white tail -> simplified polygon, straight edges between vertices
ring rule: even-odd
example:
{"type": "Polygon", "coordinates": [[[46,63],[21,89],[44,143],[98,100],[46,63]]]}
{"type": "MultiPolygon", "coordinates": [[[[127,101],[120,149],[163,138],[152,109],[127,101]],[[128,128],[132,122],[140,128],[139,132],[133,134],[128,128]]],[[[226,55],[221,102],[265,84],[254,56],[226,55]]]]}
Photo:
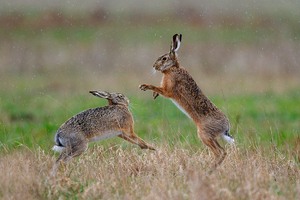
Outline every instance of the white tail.
{"type": "Polygon", "coordinates": [[[219,144],[217,140],[219,136],[222,136],[228,143],[233,144],[234,140],[229,133],[230,124],[228,119],[224,113],[219,109],[206,97],[193,78],[188,72],[187,70],[180,66],[177,56],[177,51],[179,50],[182,40],[182,34],[174,34],[171,41],[170,52],[162,55],[158,57],[153,66],[154,70],[160,71],[163,75],[160,86],[156,86],[148,84],[142,84],[138,87],[143,91],[150,90],[156,95],[153,95],[154,99],[160,95],[171,99],[176,106],[185,114],[192,119],[197,127],[197,132],[199,137],[205,145],[211,149],[215,156],[215,161],[213,167],[214,168],[222,163],[226,155],[225,149],[219,144]]]}
{"type": "Polygon", "coordinates": [[[227,135],[223,134],[222,136],[224,140],[230,144],[234,144],[235,140],[231,137],[227,135]]]}
{"type": "Polygon", "coordinates": [[[65,147],[54,145],[52,148],[53,151],[60,152],[61,153],[65,148],[65,147]]]}
{"type": "Polygon", "coordinates": [[[53,150],[61,153],[53,167],[53,175],[56,171],[60,162],[60,161],[65,162],[69,160],[73,157],[81,155],[88,147],[88,143],[94,141],[103,140],[108,138],[117,136],[132,143],[140,146],[141,148],[155,150],[155,149],[136,135],[134,131],[134,123],[132,114],[129,110],[129,99],[124,95],[120,93],[111,93],[103,91],[90,91],[90,93],[97,97],[107,99],[108,105],[106,106],[88,109],[75,115],[61,125],[54,138],[55,144],[52,149],[53,150]]]}

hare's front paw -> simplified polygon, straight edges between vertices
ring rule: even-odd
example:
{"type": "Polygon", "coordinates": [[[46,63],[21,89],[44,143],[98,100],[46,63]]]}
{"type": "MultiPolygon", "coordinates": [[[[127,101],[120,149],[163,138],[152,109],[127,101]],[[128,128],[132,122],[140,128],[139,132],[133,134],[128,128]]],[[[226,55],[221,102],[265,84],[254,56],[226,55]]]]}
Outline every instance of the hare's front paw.
{"type": "Polygon", "coordinates": [[[149,88],[150,87],[146,84],[143,84],[139,86],[140,89],[144,91],[148,90],[149,88]]]}
{"type": "Polygon", "coordinates": [[[155,92],[153,92],[153,99],[156,99],[159,95],[159,93],[155,92]]]}

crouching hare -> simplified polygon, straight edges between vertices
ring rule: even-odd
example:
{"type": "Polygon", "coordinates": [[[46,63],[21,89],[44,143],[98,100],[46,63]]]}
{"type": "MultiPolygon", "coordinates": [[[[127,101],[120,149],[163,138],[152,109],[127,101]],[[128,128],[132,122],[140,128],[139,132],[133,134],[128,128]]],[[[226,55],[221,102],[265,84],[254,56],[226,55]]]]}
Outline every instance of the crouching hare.
{"type": "Polygon", "coordinates": [[[122,94],[118,93],[111,93],[99,91],[90,91],[91,94],[101,98],[107,99],[109,105],[105,106],[86,110],[72,117],[63,124],[61,126],[58,130],[55,136],[55,145],[52,150],[61,152],[53,168],[52,174],[56,172],[57,167],[60,161],[64,161],[65,162],[69,160],[73,157],[81,155],[87,148],[89,142],[101,140],[112,137],[117,136],[139,146],[143,149],[147,149],[156,150],[140,138],[134,133],[134,123],[132,115],[128,108],[129,102],[128,98],[122,94]]]}
{"type": "Polygon", "coordinates": [[[186,115],[193,120],[197,127],[198,135],[204,144],[210,148],[214,154],[216,158],[214,165],[215,168],[224,160],[226,153],[223,147],[221,147],[217,140],[218,136],[222,136],[228,143],[234,143],[234,139],[230,136],[229,132],[230,126],[228,118],[205,96],[192,77],[183,67],[181,67],[178,61],[176,52],[178,51],[182,37],[182,34],[174,34],[171,45],[170,52],[159,57],[153,66],[156,71],[160,71],[163,75],[160,88],[152,85],[146,84],[139,85],[139,88],[144,91],[148,90],[152,90],[154,99],[160,95],[171,99],[174,104],[186,115]]]}

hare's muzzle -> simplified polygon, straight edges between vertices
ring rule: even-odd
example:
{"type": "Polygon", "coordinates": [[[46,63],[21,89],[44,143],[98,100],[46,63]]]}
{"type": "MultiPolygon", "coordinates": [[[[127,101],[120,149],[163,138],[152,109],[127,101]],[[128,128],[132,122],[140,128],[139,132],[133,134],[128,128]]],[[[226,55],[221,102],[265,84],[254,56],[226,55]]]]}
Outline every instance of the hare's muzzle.
{"type": "Polygon", "coordinates": [[[160,71],[160,65],[156,65],[158,64],[156,62],[153,66],[154,70],[159,71],[160,71]]]}

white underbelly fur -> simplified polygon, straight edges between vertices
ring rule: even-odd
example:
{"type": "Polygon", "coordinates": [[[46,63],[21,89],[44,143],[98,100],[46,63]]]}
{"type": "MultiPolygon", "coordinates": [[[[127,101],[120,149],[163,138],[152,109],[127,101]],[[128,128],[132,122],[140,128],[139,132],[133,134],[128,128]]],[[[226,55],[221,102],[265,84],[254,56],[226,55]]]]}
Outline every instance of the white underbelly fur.
{"type": "Polygon", "coordinates": [[[191,119],[190,115],[174,100],[172,98],[171,100],[174,104],[174,106],[175,104],[177,108],[189,118],[191,119]]]}
{"type": "Polygon", "coordinates": [[[102,135],[97,135],[91,138],[90,137],[90,141],[98,141],[114,137],[122,134],[122,132],[118,131],[107,131],[101,134],[102,135]]]}
{"type": "MultiPolygon", "coordinates": [[[[90,142],[103,140],[106,139],[114,137],[122,134],[122,132],[120,131],[107,131],[101,134],[102,135],[97,135],[91,138],[90,137],[90,142]]],[[[54,145],[52,149],[52,150],[57,152],[61,152],[67,147],[62,146],[54,145]]],[[[64,142],[60,137],[59,139],[62,144],[64,144],[64,142]]]]}

